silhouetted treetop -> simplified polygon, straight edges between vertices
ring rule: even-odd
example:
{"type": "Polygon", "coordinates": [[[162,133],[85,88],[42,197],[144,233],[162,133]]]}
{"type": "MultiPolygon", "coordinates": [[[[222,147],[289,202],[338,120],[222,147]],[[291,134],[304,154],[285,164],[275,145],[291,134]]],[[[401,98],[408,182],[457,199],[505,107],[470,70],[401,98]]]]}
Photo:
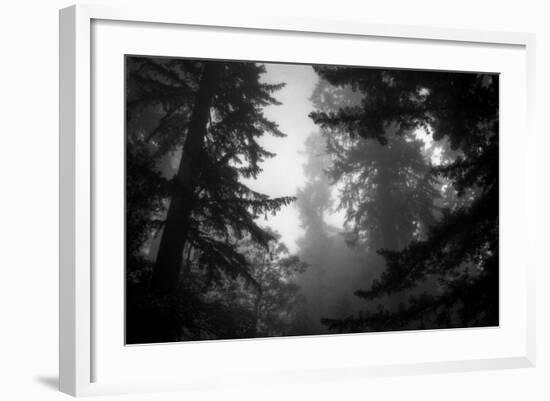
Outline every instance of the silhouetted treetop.
{"type": "MultiPolygon", "coordinates": [[[[134,220],[129,259],[139,256],[140,246],[160,231],[160,239],[150,283],[152,291],[167,300],[165,295],[177,292],[189,264],[199,265],[205,272],[204,279],[208,286],[229,279],[242,278],[255,285],[251,264],[237,244],[245,237],[258,246],[268,249],[275,239],[272,233],[259,226],[256,220],[261,216],[275,213],[294,200],[292,196],[273,198],[248,188],[243,179],[256,178],[261,171],[261,162],[276,155],[260,145],[259,139],[265,135],[284,137],[277,124],[264,115],[265,106],[280,104],[272,95],[285,84],[269,84],[261,81],[265,66],[251,62],[230,62],[140,57],[127,57],[127,121],[128,167],[128,194],[133,195],[128,198],[129,222],[134,220]],[[148,193],[146,185],[151,187],[151,197],[140,196],[148,193]],[[174,169],[174,160],[179,165],[174,169]]],[[[162,308],[175,307],[170,302],[162,308]]]]}
{"type": "Polygon", "coordinates": [[[461,73],[452,75],[430,71],[398,70],[385,70],[361,68],[316,66],[315,69],[321,77],[336,86],[349,85],[353,90],[364,94],[361,106],[344,106],[336,112],[314,112],[310,115],[316,123],[322,126],[344,125],[349,133],[367,138],[374,138],[385,144],[385,129],[391,124],[398,124],[398,134],[423,127],[433,130],[433,140],[439,140],[446,136],[449,137],[453,149],[461,148],[465,152],[474,150],[480,142],[487,140],[487,131],[498,132],[498,119],[495,119],[495,110],[498,106],[498,75],[461,73]]]}

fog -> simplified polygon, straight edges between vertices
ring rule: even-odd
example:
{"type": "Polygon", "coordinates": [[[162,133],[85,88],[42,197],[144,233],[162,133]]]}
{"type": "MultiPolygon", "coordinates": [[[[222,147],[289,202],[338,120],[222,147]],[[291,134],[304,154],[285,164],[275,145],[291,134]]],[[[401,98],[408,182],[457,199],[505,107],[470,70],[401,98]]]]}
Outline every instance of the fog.
{"type": "MultiPolygon", "coordinates": [[[[264,109],[265,115],[278,124],[282,132],[287,135],[284,139],[267,136],[262,137],[259,141],[261,145],[277,155],[265,161],[262,166],[263,170],[257,179],[243,181],[253,189],[273,197],[292,195],[296,195],[299,189],[303,187],[306,181],[304,166],[309,156],[305,147],[305,142],[311,132],[315,132],[319,129],[307,115],[314,109],[310,98],[319,79],[311,66],[305,65],[273,64],[266,64],[266,72],[262,77],[262,81],[275,84],[281,82],[286,84],[284,88],[277,92],[277,100],[282,104],[269,106],[264,109]]],[[[268,215],[266,219],[259,223],[270,227],[281,234],[282,240],[287,246],[291,252],[298,252],[298,240],[304,233],[300,220],[298,206],[294,203],[274,215],[268,215]]],[[[339,225],[343,224],[343,218],[342,213],[327,211],[325,219],[339,225]]]]}
{"type": "Polygon", "coordinates": [[[262,78],[263,82],[272,83],[285,82],[285,87],[277,92],[277,100],[282,104],[265,107],[264,112],[267,117],[277,123],[282,132],[286,134],[285,139],[263,136],[259,143],[277,155],[262,163],[263,172],[254,180],[243,180],[253,189],[273,197],[293,195],[297,197],[296,201],[276,214],[261,218],[259,223],[276,231],[281,235],[281,240],[291,252],[297,255],[309,265],[308,269],[296,279],[306,300],[307,332],[314,334],[329,332],[321,322],[321,318],[343,318],[359,311],[362,303],[352,293],[362,285],[367,287],[376,267],[366,265],[365,255],[347,245],[344,239],[344,212],[336,207],[337,185],[330,186],[324,170],[328,167],[329,161],[325,151],[324,139],[308,114],[314,110],[311,97],[320,79],[310,65],[266,64],[266,72],[262,78]],[[316,190],[327,191],[328,197],[323,205],[321,199],[307,196],[316,190]],[[311,210],[323,210],[318,216],[312,215],[311,210]]]}

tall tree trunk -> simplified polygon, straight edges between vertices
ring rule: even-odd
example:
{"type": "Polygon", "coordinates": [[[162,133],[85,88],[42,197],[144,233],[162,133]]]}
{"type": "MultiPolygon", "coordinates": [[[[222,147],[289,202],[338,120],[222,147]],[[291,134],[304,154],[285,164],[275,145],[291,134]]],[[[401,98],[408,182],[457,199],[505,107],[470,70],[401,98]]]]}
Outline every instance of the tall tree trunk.
{"type": "MultiPolygon", "coordinates": [[[[397,219],[398,210],[396,208],[393,194],[391,188],[394,183],[395,177],[393,177],[387,166],[381,166],[380,173],[381,174],[379,183],[380,187],[380,196],[379,200],[381,209],[380,218],[381,241],[383,248],[393,251],[398,251],[400,246],[399,243],[399,235],[397,219]]],[[[401,303],[405,302],[405,297],[403,293],[397,292],[393,292],[389,297],[387,306],[389,310],[396,311],[401,303]]]]}
{"type": "Polygon", "coordinates": [[[394,220],[394,215],[397,211],[391,210],[390,205],[385,205],[382,207],[387,209],[382,213],[386,214],[382,227],[383,248],[394,251],[397,251],[399,247],[398,234],[398,230],[394,220]]]}
{"type": "Polygon", "coordinates": [[[152,290],[158,293],[169,293],[177,287],[179,274],[182,266],[183,252],[189,231],[190,219],[193,208],[195,193],[198,184],[197,180],[201,171],[204,138],[206,134],[212,101],[219,81],[218,63],[212,62],[206,62],[195,101],[186,137],[171,199],[157,256],[152,279],[152,290]]]}
{"type": "Polygon", "coordinates": [[[398,250],[399,246],[399,235],[397,225],[397,215],[398,211],[395,208],[394,195],[391,188],[394,184],[392,175],[386,166],[380,166],[379,191],[379,197],[377,201],[381,209],[380,218],[380,228],[382,239],[381,243],[383,248],[394,251],[398,250]]]}

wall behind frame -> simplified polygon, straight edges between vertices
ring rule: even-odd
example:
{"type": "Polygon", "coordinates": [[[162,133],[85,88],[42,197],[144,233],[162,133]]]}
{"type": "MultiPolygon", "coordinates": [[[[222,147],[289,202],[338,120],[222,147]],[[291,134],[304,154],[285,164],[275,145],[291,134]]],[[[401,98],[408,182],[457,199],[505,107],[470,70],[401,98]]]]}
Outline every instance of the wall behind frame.
{"type": "MultiPolygon", "coordinates": [[[[2,398],[14,400],[24,399],[61,400],[67,396],[57,392],[57,359],[58,167],[58,70],[57,9],[70,5],[72,1],[28,0],[24,2],[5,2],[2,7],[3,19],[0,37],[3,56],[0,64],[2,124],[2,145],[0,149],[0,169],[2,188],[0,207],[2,212],[0,303],[3,329],[0,333],[0,370],[2,398]]],[[[345,19],[365,19],[371,22],[493,30],[533,32],[537,34],[537,112],[540,117],[537,123],[539,151],[550,146],[544,119],[549,105],[543,92],[550,87],[548,75],[550,68],[550,31],[543,2],[535,1],[510,2],[465,0],[458,2],[418,0],[356,2],[352,0],[328,1],[213,1],[158,1],[155,6],[168,5],[217,11],[221,13],[258,12],[306,18],[345,19]]],[[[521,398],[536,400],[548,399],[550,391],[545,383],[550,374],[550,351],[546,339],[550,337],[550,319],[543,306],[550,304],[550,292],[545,290],[545,283],[550,282],[550,273],[542,263],[537,270],[537,321],[538,355],[536,368],[518,370],[376,379],[360,382],[333,382],[295,385],[283,388],[259,388],[219,390],[187,395],[192,399],[218,400],[222,396],[229,400],[252,400],[260,398],[267,400],[314,398],[320,400],[363,398],[436,400],[444,397],[449,400],[480,399],[515,400],[521,398]]],[[[541,223],[539,227],[539,258],[544,261],[544,225],[550,223],[550,215],[541,205],[550,204],[550,190],[539,185],[538,204],[541,223]]],[[[131,400],[181,400],[181,393],[150,395],[133,395],[131,400]]],[[[550,159],[541,152],[538,158],[538,174],[542,184],[550,172],[550,159]]],[[[97,0],[94,2],[118,5],[149,1],[97,0]]]]}

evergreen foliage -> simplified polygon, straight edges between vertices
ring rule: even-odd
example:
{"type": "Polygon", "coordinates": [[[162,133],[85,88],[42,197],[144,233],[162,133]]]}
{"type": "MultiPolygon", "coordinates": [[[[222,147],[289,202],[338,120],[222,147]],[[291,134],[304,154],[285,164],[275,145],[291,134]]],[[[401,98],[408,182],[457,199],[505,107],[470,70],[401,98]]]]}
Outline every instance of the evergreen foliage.
{"type": "Polygon", "coordinates": [[[127,57],[127,251],[128,271],[135,281],[138,272],[141,278],[138,286],[129,288],[129,297],[133,299],[133,291],[146,302],[133,302],[139,310],[128,313],[130,319],[142,320],[128,324],[147,325],[147,314],[160,328],[157,337],[138,339],[133,341],[174,341],[183,328],[197,325],[192,313],[176,316],[181,310],[177,305],[181,299],[194,299],[192,286],[184,285],[184,273],[191,270],[189,265],[194,264],[204,270],[203,285],[218,285],[228,280],[244,279],[253,285],[258,285],[252,271],[254,267],[240,250],[239,242],[244,238],[268,250],[276,239],[273,234],[258,225],[257,220],[262,215],[273,214],[293,201],[293,197],[272,198],[252,190],[242,182],[242,178],[255,178],[261,171],[261,162],[275,155],[259,145],[258,139],[265,133],[284,138],[276,123],[267,119],[262,112],[265,106],[278,104],[272,94],[284,86],[262,83],[260,77],[265,71],[265,67],[256,63],[203,61],[199,60],[127,57]],[[181,160],[175,172],[168,164],[179,156],[181,160]]]}
{"type": "MultiPolygon", "coordinates": [[[[336,67],[316,67],[319,76],[338,88],[349,87],[363,96],[359,105],[343,105],[335,110],[318,110],[310,115],[319,126],[332,130],[328,143],[338,143],[329,150],[336,156],[333,171],[336,180],[346,176],[349,181],[348,200],[343,197],[350,212],[347,217],[356,224],[362,222],[365,214],[370,220],[385,214],[375,209],[387,205],[400,219],[418,224],[422,220],[426,227],[424,235],[411,237],[404,247],[381,246],[379,252],[386,260],[385,272],[368,289],[356,291],[357,295],[372,303],[384,296],[392,296],[416,289],[416,294],[410,296],[407,304],[393,310],[382,307],[345,319],[326,319],[328,326],[336,331],[360,331],[402,329],[407,328],[485,326],[498,325],[498,76],[489,74],[439,73],[428,71],[387,70],[336,67]],[[391,178],[381,174],[378,185],[373,183],[381,170],[371,166],[380,161],[375,152],[361,152],[361,146],[372,148],[371,141],[387,149],[379,154],[390,154],[397,142],[405,152],[390,164],[396,169],[400,161],[416,178],[413,192],[403,197],[405,203],[373,203],[372,186],[380,190],[385,181],[394,185],[400,182],[395,172],[391,178]],[[420,128],[449,151],[440,165],[427,167],[414,155],[419,155],[415,141],[406,138],[420,128]],[[442,192],[441,212],[430,211],[436,185],[435,178],[451,187],[442,192]],[[422,291],[422,286],[436,281],[436,290],[422,291]],[[362,176],[367,178],[354,190],[353,186],[362,176]],[[357,145],[366,139],[366,145],[357,145]]],[[[376,223],[359,226],[376,236],[376,223]]],[[[412,228],[399,232],[410,233],[412,228]]]]}
{"type": "Polygon", "coordinates": [[[326,151],[325,137],[319,132],[312,132],[305,141],[305,152],[307,160],[304,166],[305,184],[297,192],[297,204],[301,226],[304,231],[298,242],[300,258],[309,264],[309,268],[298,277],[297,281],[306,299],[303,310],[300,330],[302,334],[313,334],[330,333],[321,322],[322,318],[337,317],[343,318],[351,315],[353,310],[357,310],[359,302],[354,299],[352,292],[359,283],[365,283],[372,278],[370,272],[363,268],[368,255],[358,247],[351,248],[346,245],[346,237],[340,228],[334,226],[327,221],[329,214],[334,211],[333,199],[334,195],[326,170],[330,164],[330,159],[326,151]]]}

